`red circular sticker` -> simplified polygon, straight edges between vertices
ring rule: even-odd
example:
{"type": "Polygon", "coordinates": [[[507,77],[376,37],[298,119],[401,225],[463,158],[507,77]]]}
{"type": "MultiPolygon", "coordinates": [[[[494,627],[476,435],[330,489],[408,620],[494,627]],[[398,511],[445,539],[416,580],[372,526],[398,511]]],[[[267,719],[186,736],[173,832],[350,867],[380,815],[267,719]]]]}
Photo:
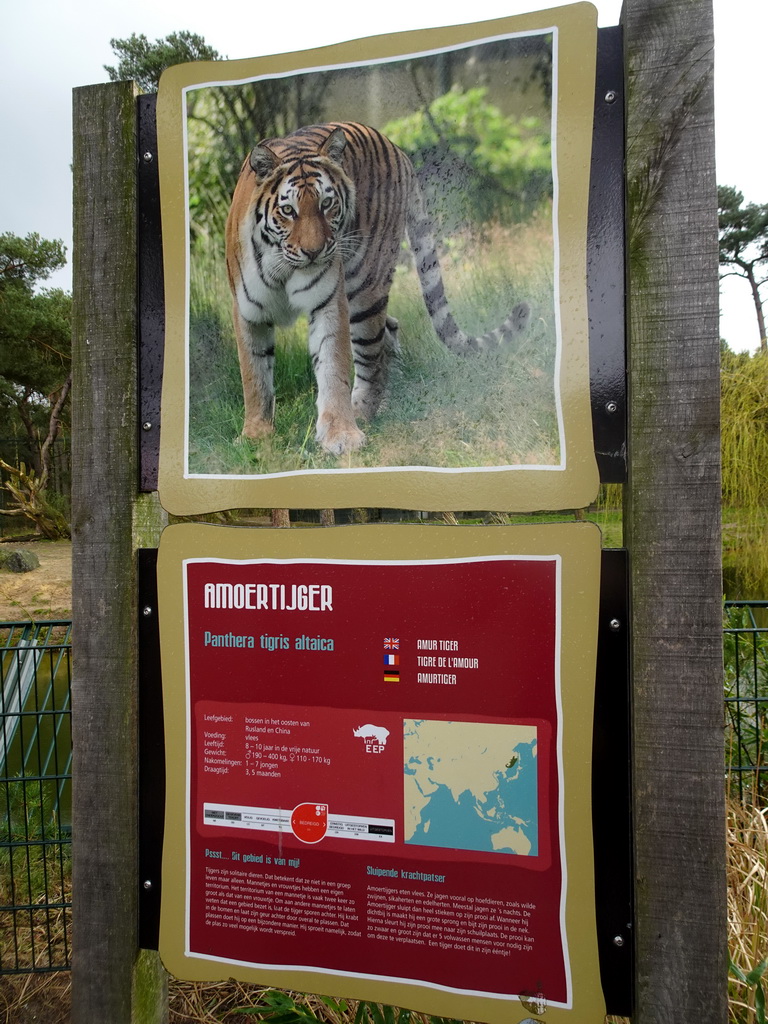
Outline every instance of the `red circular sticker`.
{"type": "Polygon", "coordinates": [[[291,827],[294,834],[299,840],[305,843],[316,843],[323,839],[327,831],[328,823],[328,805],[316,803],[303,803],[296,806],[291,815],[291,827]]]}

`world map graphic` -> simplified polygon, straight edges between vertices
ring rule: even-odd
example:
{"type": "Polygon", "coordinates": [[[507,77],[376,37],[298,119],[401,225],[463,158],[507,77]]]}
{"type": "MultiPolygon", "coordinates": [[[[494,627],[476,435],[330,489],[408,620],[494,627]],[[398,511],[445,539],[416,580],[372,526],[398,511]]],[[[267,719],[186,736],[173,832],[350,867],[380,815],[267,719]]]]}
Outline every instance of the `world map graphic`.
{"type": "Polygon", "coordinates": [[[405,843],[416,845],[532,856],[538,856],[537,730],[535,726],[526,725],[405,719],[404,724],[404,789],[405,843]]]}

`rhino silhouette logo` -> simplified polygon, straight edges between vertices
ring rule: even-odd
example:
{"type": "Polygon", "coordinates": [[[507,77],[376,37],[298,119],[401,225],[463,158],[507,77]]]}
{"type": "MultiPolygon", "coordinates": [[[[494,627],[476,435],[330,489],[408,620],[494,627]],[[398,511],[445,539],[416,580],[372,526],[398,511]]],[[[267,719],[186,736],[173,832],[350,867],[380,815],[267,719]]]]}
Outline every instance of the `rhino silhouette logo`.
{"type": "Polygon", "coordinates": [[[389,730],[383,727],[371,724],[367,724],[353,730],[354,737],[362,738],[370,742],[374,742],[383,748],[386,744],[389,734],[389,730]]]}

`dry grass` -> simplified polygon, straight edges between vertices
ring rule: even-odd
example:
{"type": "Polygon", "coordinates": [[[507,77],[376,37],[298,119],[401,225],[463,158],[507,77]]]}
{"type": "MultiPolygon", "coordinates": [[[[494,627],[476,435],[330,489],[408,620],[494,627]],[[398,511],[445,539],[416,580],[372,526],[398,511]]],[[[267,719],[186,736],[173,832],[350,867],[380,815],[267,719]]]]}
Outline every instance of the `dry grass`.
{"type": "Polygon", "coordinates": [[[59,972],[51,974],[38,974],[12,975],[0,977],[0,1023],[5,1024],[67,1024],[70,1020],[71,1001],[70,994],[70,976],[68,972],[59,972]]]}
{"type": "MultiPolygon", "coordinates": [[[[768,955],[768,810],[730,799],[728,807],[728,927],[729,952],[732,960],[746,975],[768,955]]],[[[754,1024],[757,1020],[755,1009],[755,990],[732,975],[729,981],[730,1007],[730,1020],[739,1024],[754,1024]]]]}
{"type": "Polygon", "coordinates": [[[171,979],[169,989],[169,1024],[220,1024],[229,1020],[244,1019],[238,1015],[232,1015],[231,1011],[237,1008],[250,1006],[258,1002],[258,996],[263,990],[234,981],[211,984],[196,982],[188,982],[171,979]]]}
{"type": "MultiPolygon", "coordinates": [[[[215,984],[172,981],[170,987],[170,1007],[169,1024],[232,1024],[236,1021],[270,1018],[280,1011],[273,1005],[269,1008],[265,1007],[263,996],[272,990],[233,981],[215,984]],[[264,1007],[264,1013],[242,1016],[242,1009],[257,1006],[264,1007]]],[[[359,1004],[353,1000],[336,1000],[298,992],[290,992],[284,1002],[286,1009],[282,1011],[297,1022],[316,1020],[325,1024],[351,1024],[359,1004]]],[[[430,1019],[425,1015],[413,1013],[409,1024],[429,1024],[430,1019]]]]}

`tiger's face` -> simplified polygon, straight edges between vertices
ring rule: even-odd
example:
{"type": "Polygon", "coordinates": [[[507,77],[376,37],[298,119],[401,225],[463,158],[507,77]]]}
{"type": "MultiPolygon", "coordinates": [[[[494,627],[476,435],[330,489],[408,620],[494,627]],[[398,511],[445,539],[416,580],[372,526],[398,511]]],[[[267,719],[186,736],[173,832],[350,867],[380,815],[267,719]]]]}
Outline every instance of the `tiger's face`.
{"type": "Polygon", "coordinates": [[[263,143],[251,152],[250,162],[259,182],[260,200],[254,206],[256,232],[253,237],[264,247],[278,253],[284,268],[292,270],[323,266],[332,261],[339,249],[340,239],[353,218],[355,192],[352,183],[337,161],[326,152],[281,161],[278,155],[263,143]]]}
{"type": "Polygon", "coordinates": [[[283,177],[274,196],[268,204],[265,215],[266,228],[275,244],[279,245],[286,262],[295,267],[304,267],[310,264],[323,264],[329,262],[336,252],[338,236],[346,222],[346,205],[331,176],[315,168],[310,178],[297,180],[295,175],[283,177]]]}

